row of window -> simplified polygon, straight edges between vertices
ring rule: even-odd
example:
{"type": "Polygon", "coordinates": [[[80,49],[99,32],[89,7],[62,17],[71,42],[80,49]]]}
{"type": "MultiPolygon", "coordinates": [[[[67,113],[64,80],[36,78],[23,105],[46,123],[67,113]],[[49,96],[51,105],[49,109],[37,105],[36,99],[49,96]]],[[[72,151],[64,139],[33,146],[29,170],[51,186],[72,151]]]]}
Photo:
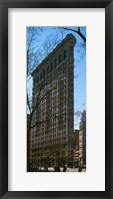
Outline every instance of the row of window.
{"type": "Polygon", "coordinates": [[[54,63],[50,63],[52,64],[45,69],[43,69],[43,70],[40,74],[40,75],[36,77],[38,78],[34,78],[34,86],[37,82],[38,85],[39,81],[42,81],[45,77],[46,76],[51,72],[53,72],[51,71],[57,67],[57,65],[58,65],[63,61],[66,59],[67,56],[66,53],[67,55],[66,51],[66,49],[63,54],[64,55],[59,55],[59,57],[57,58],[55,58],[54,63]]]}
{"type": "MultiPolygon", "coordinates": [[[[38,132],[44,132],[45,131],[45,134],[47,130],[48,130],[49,133],[51,133],[51,132],[56,132],[60,130],[66,129],[66,123],[63,124],[59,126],[57,128],[55,128],[48,124],[48,126],[45,127],[45,128],[42,127],[42,128],[41,127],[38,127],[37,131],[38,130],[38,132]],[[47,127],[49,128],[47,129],[47,127]],[[49,129],[49,130],[48,129],[49,129]]],[[[39,133],[38,133],[39,134],[39,133]]]]}
{"type": "Polygon", "coordinates": [[[64,139],[59,139],[55,140],[57,139],[49,141],[44,143],[44,142],[37,143],[33,143],[31,144],[32,148],[38,147],[41,146],[51,145],[52,144],[63,143],[67,141],[66,138],[62,138],[64,139]]]}
{"type": "MultiPolygon", "coordinates": [[[[69,138],[68,139],[67,135],[63,136],[59,136],[53,135],[55,136],[49,136],[48,139],[44,137],[39,138],[37,139],[33,139],[31,143],[33,145],[31,146],[38,145],[36,146],[46,145],[47,144],[48,145],[49,144],[63,142],[68,141],[72,141],[73,143],[73,139],[71,137],[69,138]]],[[[68,146],[71,147],[73,146],[68,146]]],[[[81,148],[81,145],[80,146],[81,148]]]]}
{"type": "MultiPolygon", "coordinates": [[[[60,111],[55,111],[54,115],[52,111],[52,113],[49,112],[43,113],[45,112],[41,113],[40,112],[39,110],[36,115],[36,112],[33,116],[33,121],[32,119],[33,122],[38,121],[38,117],[39,119],[39,121],[44,121],[44,119],[46,119],[46,118],[49,114],[50,113],[50,117],[51,115],[50,120],[48,117],[48,120],[46,124],[49,122],[52,124],[57,123],[55,122],[60,122],[61,125],[62,121],[66,120],[66,119],[68,115],[68,119],[69,123],[71,118],[72,121],[71,115],[72,116],[72,112],[70,116],[69,114],[66,113],[68,112],[63,113],[59,110],[60,111]],[[41,115],[42,114],[44,115],[41,115]]],[[[40,128],[42,126],[43,128],[44,124],[40,124],[40,128]]]]}
{"type": "MultiPolygon", "coordinates": [[[[52,132],[52,128],[51,131],[50,129],[48,135],[46,134],[46,130],[45,132],[41,132],[41,134],[38,130],[38,133],[34,132],[36,133],[33,132],[31,136],[33,140],[33,138],[39,138],[43,136],[46,136],[46,139],[48,136],[48,139],[50,135],[55,135],[55,134],[58,135],[56,134],[62,135],[66,135],[66,129],[62,131],[56,132],[52,132]]],[[[55,137],[56,137],[57,136],[55,136],[55,137]]]]}

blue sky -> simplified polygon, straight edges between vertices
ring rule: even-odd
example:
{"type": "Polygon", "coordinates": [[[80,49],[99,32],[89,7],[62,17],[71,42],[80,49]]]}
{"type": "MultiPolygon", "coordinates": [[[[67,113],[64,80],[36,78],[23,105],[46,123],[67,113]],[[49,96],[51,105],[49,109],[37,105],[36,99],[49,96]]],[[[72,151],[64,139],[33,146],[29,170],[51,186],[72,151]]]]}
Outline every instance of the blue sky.
{"type": "MultiPolygon", "coordinates": [[[[71,31],[67,31],[60,29],[60,30],[55,27],[44,27],[38,28],[40,27],[35,27],[36,32],[38,33],[36,37],[37,37],[36,41],[34,41],[33,46],[35,50],[33,51],[37,52],[38,56],[38,62],[36,65],[42,61],[47,55],[46,49],[50,47],[49,51],[53,51],[52,50],[67,34],[71,33],[75,36],[77,41],[75,46],[74,49],[74,110],[75,114],[74,119],[74,129],[79,129],[80,113],[81,112],[85,109],[86,111],[86,49],[84,46],[83,40],[75,33],[71,31]],[[45,44],[46,42],[46,46],[45,44]]],[[[84,35],[86,35],[86,28],[82,26],[81,30],[84,35]]],[[[32,81],[31,80],[28,84],[28,87],[30,87],[32,81]]],[[[77,27],[69,27],[74,29],[77,27]]]]}

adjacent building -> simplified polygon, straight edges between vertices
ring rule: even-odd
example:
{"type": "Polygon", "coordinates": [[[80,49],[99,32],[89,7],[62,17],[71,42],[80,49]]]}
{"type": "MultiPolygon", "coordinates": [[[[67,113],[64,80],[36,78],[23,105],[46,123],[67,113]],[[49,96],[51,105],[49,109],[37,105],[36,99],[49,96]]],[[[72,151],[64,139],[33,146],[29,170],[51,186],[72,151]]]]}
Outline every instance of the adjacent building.
{"type": "Polygon", "coordinates": [[[80,158],[79,147],[79,130],[74,130],[74,141],[75,145],[74,150],[74,167],[78,167],[79,165],[80,158]]]}
{"type": "Polygon", "coordinates": [[[61,166],[67,165],[69,167],[73,166],[74,158],[74,149],[75,145],[74,140],[74,83],[74,46],[76,42],[75,38],[72,34],[68,34],[62,41],[36,69],[32,72],[33,82],[32,108],[33,114],[32,122],[31,139],[31,145],[30,156],[33,167],[39,167],[54,166],[57,164],[61,166]]]}
{"type": "Polygon", "coordinates": [[[79,127],[80,131],[79,129],[79,147],[80,159],[80,163],[82,167],[86,165],[86,113],[85,109],[82,113],[81,119],[79,127]]]}

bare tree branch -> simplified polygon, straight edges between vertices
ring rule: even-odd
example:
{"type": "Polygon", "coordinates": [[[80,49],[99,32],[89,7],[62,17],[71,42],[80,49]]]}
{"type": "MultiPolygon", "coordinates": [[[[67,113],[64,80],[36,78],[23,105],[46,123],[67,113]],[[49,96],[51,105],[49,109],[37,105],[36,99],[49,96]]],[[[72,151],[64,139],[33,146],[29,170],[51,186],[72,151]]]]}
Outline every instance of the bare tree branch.
{"type": "Polygon", "coordinates": [[[69,30],[76,33],[82,38],[85,43],[86,43],[86,38],[82,33],[80,30],[80,27],[78,27],[78,30],[66,27],[62,27],[62,29],[66,30],[70,31],[69,30]]]}

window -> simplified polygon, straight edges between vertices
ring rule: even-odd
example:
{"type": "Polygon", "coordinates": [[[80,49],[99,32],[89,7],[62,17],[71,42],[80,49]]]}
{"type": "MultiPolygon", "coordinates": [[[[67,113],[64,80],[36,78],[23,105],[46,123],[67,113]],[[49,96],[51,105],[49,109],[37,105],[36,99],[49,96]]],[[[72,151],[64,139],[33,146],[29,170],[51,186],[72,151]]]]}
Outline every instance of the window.
{"type": "Polygon", "coordinates": [[[66,49],[64,52],[63,58],[65,61],[66,57],[66,49]]]}
{"type": "Polygon", "coordinates": [[[53,69],[53,62],[50,67],[50,73],[53,69]]]}
{"type": "Polygon", "coordinates": [[[42,72],[40,75],[40,82],[42,79],[42,72]]]}
{"type": "Polygon", "coordinates": [[[59,55],[59,65],[61,62],[61,55],[59,55]]]}
{"type": "Polygon", "coordinates": [[[49,67],[47,67],[46,72],[47,76],[49,73],[49,67]]]}
{"type": "Polygon", "coordinates": [[[55,69],[57,65],[57,59],[55,59],[55,69]]]}
{"type": "Polygon", "coordinates": [[[34,87],[36,84],[36,78],[34,78],[33,81],[34,87]]]}
{"type": "Polygon", "coordinates": [[[39,76],[37,76],[37,85],[39,82],[39,76]]]}
{"type": "Polygon", "coordinates": [[[45,77],[45,70],[43,70],[43,80],[45,77]]]}

